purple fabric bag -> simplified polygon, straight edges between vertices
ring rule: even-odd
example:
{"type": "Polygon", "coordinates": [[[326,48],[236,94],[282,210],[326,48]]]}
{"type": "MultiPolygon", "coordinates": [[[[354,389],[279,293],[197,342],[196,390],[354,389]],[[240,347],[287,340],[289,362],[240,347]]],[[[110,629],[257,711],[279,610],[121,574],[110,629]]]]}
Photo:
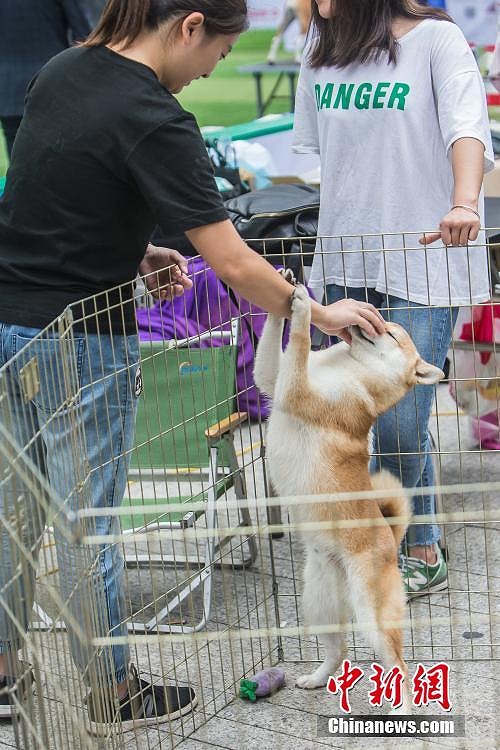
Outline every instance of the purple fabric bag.
{"type": "MultiPolygon", "coordinates": [[[[188,260],[188,274],[193,281],[193,288],[171,302],[158,302],[151,308],[137,309],[137,318],[140,341],[170,339],[180,339],[198,335],[207,331],[228,329],[228,324],[231,318],[238,318],[241,322],[237,358],[237,398],[238,410],[247,412],[252,419],[265,419],[270,412],[265,397],[260,396],[253,379],[254,352],[258,340],[261,336],[267,313],[238,297],[233,292],[229,293],[227,287],[218,279],[213,270],[199,257],[188,260]]],[[[220,339],[200,340],[199,347],[221,346],[220,339]]]]}

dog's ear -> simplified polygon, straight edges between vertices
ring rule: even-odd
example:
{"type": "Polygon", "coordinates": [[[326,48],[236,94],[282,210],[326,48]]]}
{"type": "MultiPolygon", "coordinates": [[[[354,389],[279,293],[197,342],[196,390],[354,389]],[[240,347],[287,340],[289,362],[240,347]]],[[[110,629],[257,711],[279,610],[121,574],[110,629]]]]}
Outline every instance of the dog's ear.
{"type": "Polygon", "coordinates": [[[416,366],[416,383],[429,385],[434,384],[440,381],[445,377],[443,371],[439,368],[431,364],[420,358],[418,359],[416,366]]]}

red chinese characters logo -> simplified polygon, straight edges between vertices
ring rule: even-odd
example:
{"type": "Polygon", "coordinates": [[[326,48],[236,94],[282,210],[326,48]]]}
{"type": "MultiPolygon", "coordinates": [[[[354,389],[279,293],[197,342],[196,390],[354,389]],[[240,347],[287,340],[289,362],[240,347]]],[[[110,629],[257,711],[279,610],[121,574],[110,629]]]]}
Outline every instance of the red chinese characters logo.
{"type": "Polygon", "coordinates": [[[349,701],[349,692],[363,676],[364,672],[358,667],[351,667],[350,661],[346,659],[343,662],[341,674],[336,678],[330,675],[327,685],[327,691],[332,694],[336,694],[340,691],[340,709],[346,713],[350,713],[351,709],[349,701]]]}
{"type": "Polygon", "coordinates": [[[423,665],[419,663],[413,677],[413,702],[415,706],[427,706],[432,702],[438,703],[445,712],[451,710],[451,703],[449,697],[449,665],[443,663],[439,663],[426,670],[423,665]]]}
{"type": "Polygon", "coordinates": [[[368,679],[376,685],[369,693],[369,701],[371,706],[381,706],[383,700],[391,704],[392,708],[397,708],[401,706],[403,702],[403,687],[404,675],[401,669],[396,666],[386,672],[378,663],[372,663],[372,673],[368,679]]]}
{"type": "MultiPolygon", "coordinates": [[[[449,665],[442,663],[435,664],[427,669],[419,662],[413,675],[411,684],[413,704],[418,707],[436,703],[445,711],[451,711],[449,665]]],[[[369,679],[373,686],[368,694],[370,706],[381,707],[384,702],[389,703],[393,709],[397,709],[403,704],[404,674],[400,667],[396,666],[386,671],[381,665],[374,662],[371,666],[371,671],[369,679]]],[[[340,695],[340,709],[345,713],[351,713],[351,708],[349,698],[349,691],[355,687],[364,675],[364,670],[351,664],[350,660],[346,659],[342,663],[341,673],[336,677],[330,676],[327,683],[327,690],[331,695],[340,695]]]]}

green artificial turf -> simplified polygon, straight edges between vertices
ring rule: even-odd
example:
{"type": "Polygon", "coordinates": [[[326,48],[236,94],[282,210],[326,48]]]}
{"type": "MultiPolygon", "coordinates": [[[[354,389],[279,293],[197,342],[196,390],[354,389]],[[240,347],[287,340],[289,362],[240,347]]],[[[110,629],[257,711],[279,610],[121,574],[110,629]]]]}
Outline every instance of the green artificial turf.
{"type": "MultiPolygon", "coordinates": [[[[273,31],[248,31],[242,35],[227,58],[220,62],[210,78],[194,81],[180,93],[179,99],[184,107],[195,115],[200,126],[209,125],[231,125],[251,121],[257,117],[254,76],[247,74],[243,74],[236,72],[239,66],[265,61],[273,31]]],[[[277,113],[289,111],[288,97],[273,102],[265,113],[277,113]]],[[[264,94],[268,93],[276,79],[274,76],[263,77],[264,94]]],[[[285,95],[288,93],[287,82],[283,80],[283,89],[279,92],[285,95]]],[[[291,53],[282,53],[284,58],[291,59],[291,53]]]]}
{"type": "MultiPolygon", "coordinates": [[[[239,66],[259,62],[264,62],[273,33],[270,29],[263,31],[249,31],[242,35],[231,52],[225,60],[221,61],[210,78],[194,81],[178,96],[182,104],[188,111],[194,112],[200,126],[209,125],[231,125],[251,121],[257,117],[255,90],[253,76],[236,72],[239,66]]],[[[5,174],[8,162],[3,137],[0,137],[0,177],[5,174]]],[[[273,102],[266,112],[270,113],[283,112],[288,110],[288,98],[273,102]]],[[[264,93],[268,92],[275,79],[273,75],[268,81],[264,76],[264,93]]],[[[287,93],[286,82],[283,82],[283,94],[287,93]]],[[[290,59],[290,53],[283,53],[282,57],[290,59]]]]}

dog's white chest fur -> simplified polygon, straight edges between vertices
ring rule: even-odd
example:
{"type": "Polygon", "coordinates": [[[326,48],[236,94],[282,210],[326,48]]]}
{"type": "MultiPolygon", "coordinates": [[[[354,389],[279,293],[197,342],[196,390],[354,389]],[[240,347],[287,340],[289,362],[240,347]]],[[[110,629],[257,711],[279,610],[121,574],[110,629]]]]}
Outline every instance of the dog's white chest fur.
{"type": "Polygon", "coordinates": [[[317,436],[311,428],[299,419],[276,409],[269,420],[266,441],[266,451],[271,482],[280,495],[285,496],[299,495],[310,492],[311,482],[311,476],[320,469],[317,445],[317,436]]]}
{"type": "MultiPolygon", "coordinates": [[[[316,479],[324,470],[324,449],[332,439],[332,429],[326,425],[312,424],[305,414],[305,419],[296,415],[284,396],[286,389],[281,381],[288,374],[282,372],[282,377],[278,374],[272,411],[269,419],[266,440],[266,452],[271,480],[276,492],[282,496],[303,495],[310,494],[316,479]]],[[[325,398],[331,405],[360,390],[353,382],[352,368],[356,369],[356,362],[349,357],[347,347],[340,345],[334,350],[311,352],[308,359],[307,376],[310,384],[319,397],[325,398]]]]}

